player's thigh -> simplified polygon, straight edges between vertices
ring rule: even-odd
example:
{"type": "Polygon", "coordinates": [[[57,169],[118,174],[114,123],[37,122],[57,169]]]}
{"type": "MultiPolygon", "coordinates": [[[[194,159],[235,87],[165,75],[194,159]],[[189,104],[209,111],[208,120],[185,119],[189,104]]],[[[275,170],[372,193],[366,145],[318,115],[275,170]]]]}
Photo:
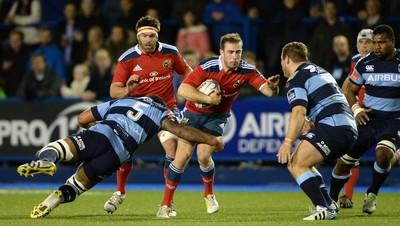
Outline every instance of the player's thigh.
{"type": "Polygon", "coordinates": [[[90,181],[93,181],[97,182],[102,180],[108,177],[113,173],[118,170],[121,165],[120,160],[118,156],[113,149],[108,150],[110,151],[105,152],[101,155],[96,157],[96,158],[83,162],[83,169],[85,174],[90,181]]]}
{"type": "Polygon", "coordinates": [[[294,152],[291,158],[289,166],[291,167],[310,168],[318,164],[322,163],[324,159],[321,153],[315,148],[313,144],[306,140],[302,140],[297,148],[294,152]]]}
{"type": "Polygon", "coordinates": [[[357,137],[357,132],[350,127],[344,126],[330,126],[325,124],[319,123],[307,134],[301,140],[306,141],[314,147],[314,149],[318,151],[323,158],[323,162],[328,163],[332,162],[346,153],[350,149],[351,149],[356,141],[357,137]]]}
{"type": "Polygon", "coordinates": [[[190,159],[194,151],[194,143],[187,141],[183,139],[179,138],[178,141],[177,148],[174,161],[174,166],[180,169],[182,169],[186,166],[190,159]]]}

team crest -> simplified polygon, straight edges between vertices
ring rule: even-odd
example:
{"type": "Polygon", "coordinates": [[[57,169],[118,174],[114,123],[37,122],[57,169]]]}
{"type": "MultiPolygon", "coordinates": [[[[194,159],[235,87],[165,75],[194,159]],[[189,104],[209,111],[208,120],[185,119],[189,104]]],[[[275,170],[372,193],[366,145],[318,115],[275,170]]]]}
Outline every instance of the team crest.
{"type": "Polygon", "coordinates": [[[235,88],[238,88],[242,83],[243,85],[243,81],[239,80],[237,81],[233,84],[234,89],[235,88]]]}
{"type": "Polygon", "coordinates": [[[167,61],[166,59],[163,63],[163,67],[165,68],[169,68],[171,65],[171,61],[169,58],[167,61]]]}

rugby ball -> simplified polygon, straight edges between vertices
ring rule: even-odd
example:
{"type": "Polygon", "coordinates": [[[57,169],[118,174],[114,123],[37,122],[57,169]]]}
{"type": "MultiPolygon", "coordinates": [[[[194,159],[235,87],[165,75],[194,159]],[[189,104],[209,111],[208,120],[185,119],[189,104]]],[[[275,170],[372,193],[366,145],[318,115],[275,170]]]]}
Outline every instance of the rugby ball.
{"type": "MultiPolygon", "coordinates": [[[[215,92],[216,91],[220,90],[220,86],[218,82],[212,79],[208,79],[202,83],[197,89],[199,91],[204,94],[209,95],[215,92]]],[[[195,106],[200,109],[205,109],[211,107],[211,105],[210,104],[202,103],[195,103],[195,106]]]]}

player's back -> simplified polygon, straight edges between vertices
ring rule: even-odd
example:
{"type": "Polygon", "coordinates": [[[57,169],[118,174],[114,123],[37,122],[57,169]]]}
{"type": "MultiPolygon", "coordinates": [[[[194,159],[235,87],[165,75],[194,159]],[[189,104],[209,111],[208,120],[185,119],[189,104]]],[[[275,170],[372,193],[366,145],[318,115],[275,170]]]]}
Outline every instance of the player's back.
{"type": "Polygon", "coordinates": [[[324,123],[332,126],[345,125],[356,127],[351,110],[344,95],[341,91],[333,76],[324,69],[314,64],[303,64],[292,78],[288,82],[289,84],[287,88],[288,92],[287,94],[291,107],[297,105],[301,105],[307,108],[307,115],[312,122],[324,123]]]}

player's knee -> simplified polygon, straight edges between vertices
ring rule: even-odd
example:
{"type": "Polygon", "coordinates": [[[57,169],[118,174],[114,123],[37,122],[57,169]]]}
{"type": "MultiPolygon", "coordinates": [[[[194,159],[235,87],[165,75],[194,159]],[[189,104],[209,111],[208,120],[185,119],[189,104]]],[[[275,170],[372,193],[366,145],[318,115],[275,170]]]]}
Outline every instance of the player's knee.
{"type": "Polygon", "coordinates": [[[347,154],[346,154],[339,158],[339,160],[337,162],[336,167],[341,168],[349,168],[349,169],[353,167],[353,166],[357,164],[359,159],[358,158],[354,158],[350,156],[347,154]]]}
{"type": "Polygon", "coordinates": [[[176,135],[171,133],[172,132],[166,131],[162,131],[160,134],[159,139],[162,145],[163,144],[164,146],[164,142],[165,142],[171,139],[177,140],[179,138],[176,135]]]}
{"type": "Polygon", "coordinates": [[[42,151],[50,147],[54,148],[58,153],[59,159],[59,161],[71,161],[71,160],[74,156],[72,153],[70,148],[67,142],[63,139],[59,139],[59,140],[52,142],[47,145],[38,151],[37,150],[36,156],[39,156],[41,152],[42,151]]]}
{"type": "Polygon", "coordinates": [[[83,193],[88,190],[82,183],[82,181],[80,181],[76,178],[76,174],[72,175],[66,182],[66,184],[72,186],[75,190],[78,196],[79,195],[83,193]]]}

